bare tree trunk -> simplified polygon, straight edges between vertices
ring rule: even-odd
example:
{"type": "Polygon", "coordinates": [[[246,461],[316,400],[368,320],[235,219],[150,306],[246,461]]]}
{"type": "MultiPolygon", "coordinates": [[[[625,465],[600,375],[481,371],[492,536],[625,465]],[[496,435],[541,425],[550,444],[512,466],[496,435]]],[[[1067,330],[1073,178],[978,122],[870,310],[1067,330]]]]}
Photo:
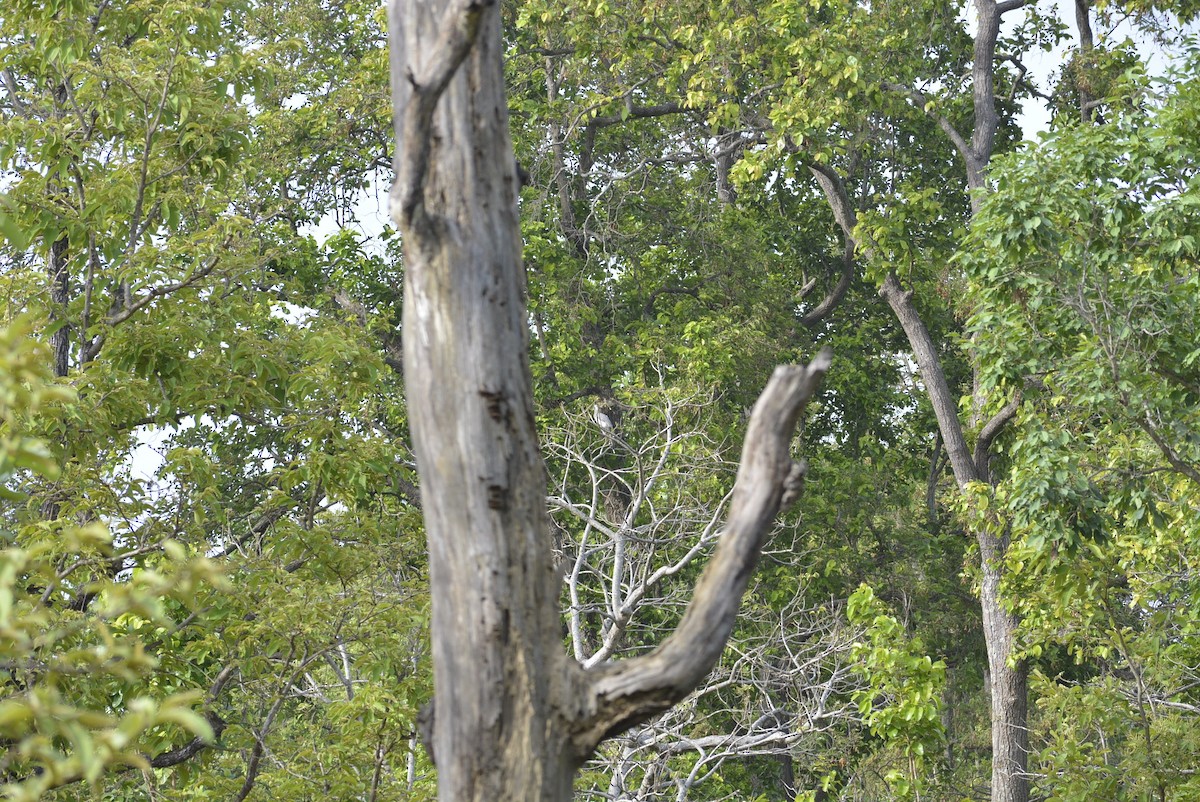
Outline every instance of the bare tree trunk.
{"type": "MultiPolygon", "coordinates": [[[[1019,618],[1007,610],[1000,589],[1007,539],[982,530],[976,534],[982,558],[980,599],[991,682],[991,718],[993,753],[991,802],[1028,802],[1030,789],[1026,769],[1028,760],[1027,699],[1027,667],[1023,661],[1011,662],[1019,618]]],[[[990,445],[995,436],[1016,412],[1017,402],[1012,402],[981,429],[973,454],[968,450],[961,423],[932,340],[911,302],[911,297],[892,274],[885,279],[881,292],[902,324],[915,354],[924,385],[932,403],[955,479],[960,488],[974,481],[990,482],[990,445]]]]}
{"type": "MultiPolygon", "coordinates": [[[[55,376],[65,377],[69,371],[70,335],[67,313],[67,306],[70,301],[70,277],[68,263],[69,237],[64,231],[50,246],[47,274],[50,285],[50,322],[55,325],[50,342],[55,376]]],[[[61,117],[65,111],[68,97],[66,84],[59,83],[54,87],[53,94],[55,104],[56,116],[61,117]]],[[[57,199],[65,201],[66,191],[56,182],[51,191],[57,199]]]]}
{"type": "Polygon", "coordinates": [[[798,789],[796,783],[793,758],[790,754],[784,754],[779,757],[781,765],[780,780],[781,788],[785,799],[795,799],[798,789]]]}
{"type": "Polygon", "coordinates": [[[739,155],[739,150],[731,145],[721,145],[731,140],[736,143],[737,132],[733,132],[733,138],[727,129],[722,128],[718,130],[717,145],[717,152],[715,156],[716,180],[716,191],[718,202],[727,205],[731,205],[737,202],[737,193],[732,181],[730,173],[739,155]]]}
{"type": "Polygon", "coordinates": [[[579,756],[570,752],[565,717],[555,711],[573,693],[566,659],[558,639],[558,589],[548,539],[544,468],[538,451],[526,350],[525,286],[516,205],[517,181],[502,83],[499,16],[492,5],[403,1],[392,4],[393,82],[401,126],[417,112],[433,129],[422,159],[417,127],[401,128],[399,142],[408,159],[400,162],[392,212],[400,217],[405,249],[404,361],[409,414],[420,472],[422,501],[429,542],[436,711],[431,744],[443,800],[518,800],[567,799],[579,756]]]}
{"type": "MultiPolygon", "coordinates": [[[[572,176],[568,170],[563,126],[556,120],[550,123],[550,136],[554,180],[558,196],[561,229],[578,257],[586,260],[588,256],[588,245],[586,233],[579,229],[574,210],[574,197],[572,176]]],[[[552,108],[558,99],[559,83],[556,77],[552,61],[548,56],[545,63],[547,91],[547,99],[552,108]]]]}
{"type": "MultiPolygon", "coordinates": [[[[1031,788],[1028,773],[1028,667],[1023,661],[1010,663],[1020,619],[1006,608],[1000,588],[1008,536],[999,537],[982,530],[976,533],[982,560],[981,604],[989,666],[992,679],[991,720],[993,750],[991,802],[1029,802],[1031,788]]],[[[999,118],[996,109],[994,83],[996,46],[1002,15],[1022,8],[1028,0],[974,0],[978,16],[973,66],[974,124],[970,153],[964,155],[971,194],[972,215],[977,213],[987,190],[986,171],[992,157],[999,118]]],[[[990,462],[992,441],[1017,411],[1019,400],[1013,400],[980,430],[971,459],[975,480],[991,483],[990,462]]],[[[956,478],[961,488],[965,479],[955,467],[956,478]]],[[[942,426],[942,435],[948,446],[950,441],[946,428],[942,426]]]]}
{"type": "Polygon", "coordinates": [[[533,802],[570,799],[574,772],[600,741],[671,708],[694,688],[718,660],[773,517],[800,492],[804,469],[788,455],[792,430],[829,365],[825,352],[810,367],[778,367],[751,417],[724,535],[677,630],[650,654],[586,671],[567,655],[562,642],[544,466],[538,450],[528,357],[528,328],[517,204],[518,183],[509,134],[501,58],[500,14],[496,0],[393,0],[390,8],[391,72],[398,143],[391,212],[402,234],[405,260],[404,375],[429,548],[435,700],[428,736],[443,802],[533,802]]]}

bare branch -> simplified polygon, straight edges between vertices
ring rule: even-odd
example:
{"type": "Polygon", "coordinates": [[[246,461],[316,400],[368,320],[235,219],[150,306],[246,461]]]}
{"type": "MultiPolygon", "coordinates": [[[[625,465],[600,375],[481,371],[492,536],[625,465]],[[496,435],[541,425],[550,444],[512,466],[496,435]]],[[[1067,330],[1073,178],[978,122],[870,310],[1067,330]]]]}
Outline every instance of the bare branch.
{"type": "Polygon", "coordinates": [[[1015,96],[1018,88],[1023,85],[1029,94],[1047,102],[1052,102],[1053,98],[1037,89],[1036,85],[1027,79],[1029,70],[1022,60],[1014,54],[1005,53],[997,55],[1000,59],[1007,61],[1017,69],[1018,73],[1014,78],[1011,90],[1006,99],[1011,102],[1015,96]]]}
{"type": "Polygon", "coordinates": [[[895,273],[889,273],[878,292],[886,300],[901,324],[913,350],[922,379],[934,410],[956,481],[960,487],[979,478],[971,452],[967,445],[958,413],[957,400],[950,390],[933,339],[915,307],[910,292],[903,289],[895,273]]]}
{"type": "Polygon", "coordinates": [[[848,193],[840,176],[835,170],[827,165],[813,162],[809,166],[810,172],[818,182],[825,194],[834,214],[836,221],[848,240],[853,240],[855,227],[857,223],[855,211],[850,201],[848,193]]]}
{"type": "Polygon", "coordinates": [[[837,282],[833,288],[819,304],[804,314],[800,321],[802,325],[811,328],[831,314],[841,302],[845,296],[853,279],[855,271],[855,241],[848,235],[845,240],[844,251],[842,261],[842,271],[837,282]]]}
{"type": "Polygon", "coordinates": [[[787,754],[801,759],[822,740],[820,732],[862,717],[851,697],[863,685],[851,655],[852,644],[861,639],[861,630],[847,625],[825,605],[809,608],[798,597],[780,611],[752,613],[754,634],[745,633],[702,685],[664,716],[621,737],[593,761],[593,768],[610,777],[605,794],[583,789],[585,798],[646,800],[677,797],[665,794],[668,789],[693,788],[703,782],[705,774],[730,759],[787,754]],[[673,757],[689,753],[694,759],[681,766],[673,757]],[[630,769],[641,768],[641,777],[630,769]]]}
{"type": "MultiPolygon", "coordinates": [[[[124,323],[155,300],[192,286],[213,272],[220,261],[221,252],[230,244],[232,237],[227,237],[218,252],[213,254],[194,271],[182,280],[153,287],[139,296],[137,300],[126,304],[108,318],[106,322],[109,326],[114,327],[124,323]]],[[[104,345],[105,335],[101,332],[88,342],[80,361],[85,364],[94,360],[104,345]]]]}
{"type": "Polygon", "coordinates": [[[740,601],[772,521],[780,508],[786,477],[795,471],[789,451],[793,430],[804,408],[817,390],[829,366],[832,352],[824,348],[808,366],[779,366],[756,404],[751,416],[727,522],[719,546],[698,583],[692,600],[678,628],[651,654],[597,669],[590,683],[587,713],[574,725],[573,739],[579,754],[587,754],[603,739],[664,711],[688,695],[719,658],[734,622],[740,601]]]}
{"type": "MultiPolygon", "coordinates": [[[[1149,414],[1142,416],[1135,413],[1130,416],[1134,421],[1151,439],[1175,471],[1189,478],[1196,484],[1200,486],[1200,470],[1194,465],[1183,459],[1175,449],[1165,439],[1151,420],[1149,414]]],[[[1130,406],[1129,401],[1125,400],[1126,406],[1130,406]]]]}
{"type": "Polygon", "coordinates": [[[930,106],[931,99],[924,93],[919,90],[889,82],[884,82],[882,88],[903,94],[928,114],[939,126],[964,158],[970,160],[974,158],[974,153],[971,146],[946,117],[933,110],[930,106]]]}
{"type": "MultiPolygon", "coordinates": [[[[857,243],[854,237],[854,230],[857,224],[856,215],[843,181],[837,171],[827,165],[814,162],[809,165],[809,170],[821,187],[830,205],[836,220],[845,237],[842,272],[836,285],[820,303],[801,318],[801,323],[807,327],[814,326],[833,312],[845,296],[853,279],[855,262],[854,257],[857,243]]],[[[812,288],[807,284],[801,294],[805,294],[812,288]]]]}
{"type": "MultiPolygon", "coordinates": [[[[291,687],[306,670],[309,663],[317,659],[317,655],[305,654],[290,677],[282,678],[279,684],[276,698],[267,713],[260,727],[252,732],[254,740],[247,762],[243,784],[234,798],[235,802],[243,802],[254,788],[261,766],[261,761],[266,749],[265,740],[274,723],[275,719],[288,696],[285,689],[291,687]]],[[[290,664],[295,655],[296,648],[293,644],[291,651],[284,660],[284,664],[290,664]]]]}
{"type": "Polygon", "coordinates": [[[645,119],[658,117],[690,111],[700,111],[689,108],[677,102],[668,102],[660,104],[645,106],[627,104],[624,114],[597,116],[588,121],[586,125],[599,128],[616,125],[632,119],[645,119]]]}
{"type": "Polygon", "coordinates": [[[11,70],[6,68],[0,71],[0,82],[2,82],[11,101],[14,111],[21,116],[28,116],[27,110],[25,105],[21,100],[18,93],[19,88],[15,78],[11,70]]]}

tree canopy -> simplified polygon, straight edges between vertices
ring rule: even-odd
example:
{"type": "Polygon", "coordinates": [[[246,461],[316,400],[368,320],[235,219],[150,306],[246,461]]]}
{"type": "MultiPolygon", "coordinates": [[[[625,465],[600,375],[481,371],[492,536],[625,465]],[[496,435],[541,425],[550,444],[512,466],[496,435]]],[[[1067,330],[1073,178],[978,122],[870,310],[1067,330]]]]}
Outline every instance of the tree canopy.
{"type": "MultiPolygon", "coordinates": [[[[682,621],[699,578],[722,539],[753,404],[778,363],[806,362],[825,345],[836,358],[790,446],[807,464],[804,496],[773,524],[726,649],[711,672],[674,707],[621,718],[574,777],[575,798],[587,800],[1189,800],[1200,794],[1200,261],[1200,63],[1193,3],[792,3],[516,0],[497,7],[513,185],[520,213],[512,339],[488,344],[528,358],[530,461],[544,461],[545,494],[520,499],[545,525],[535,582],[517,587],[562,608],[545,622],[573,671],[618,674],[658,649],[682,621]],[[1033,108],[1051,119],[1047,132],[1021,128],[1033,108]]],[[[10,799],[435,799],[438,733],[452,707],[433,698],[432,608],[426,523],[436,519],[411,440],[460,408],[428,387],[413,402],[413,307],[402,296],[415,237],[381,221],[396,157],[386,8],[356,0],[11,1],[0,15],[0,790],[10,799]]]]}

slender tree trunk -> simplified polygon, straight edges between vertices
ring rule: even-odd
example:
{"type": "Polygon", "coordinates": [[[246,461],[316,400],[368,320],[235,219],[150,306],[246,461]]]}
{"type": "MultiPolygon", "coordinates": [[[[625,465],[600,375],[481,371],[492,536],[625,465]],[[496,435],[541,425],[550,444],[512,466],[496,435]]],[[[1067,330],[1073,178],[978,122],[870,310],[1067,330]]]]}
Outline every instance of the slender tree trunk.
{"type": "MultiPolygon", "coordinates": [[[[566,157],[566,148],[563,127],[556,119],[550,123],[549,135],[551,143],[552,165],[554,172],[554,181],[557,192],[560,218],[560,227],[577,256],[582,259],[588,259],[588,245],[585,233],[579,229],[574,210],[574,196],[572,176],[568,169],[566,157]]],[[[547,98],[552,110],[558,98],[559,85],[551,58],[547,57],[545,61],[547,92],[547,98]]]]}
{"type": "MultiPolygon", "coordinates": [[[[65,377],[69,371],[70,343],[71,330],[68,324],[67,307],[70,301],[70,276],[68,262],[69,239],[64,231],[50,246],[47,274],[50,286],[50,322],[55,325],[50,342],[55,376],[65,377]]],[[[53,90],[55,116],[60,119],[67,113],[68,89],[64,83],[57,83],[53,90]]],[[[58,182],[65,180],[65,176],[60,174],[52,186],[51,192],[55,199],[65,204],[68,202],[66,189],[58,182]]]]}
{"type": "Polygon", "coordinates": [[[730,142],[736,142],[736,131],[731,138],[728,129],[722,128],[718,130],[717,143],[717,151],[715,159],[716,183],[716,191],[718,202],[727,205],[731,205],[737,202],[737,193],[732,181],[730,172],[740,154],[733,146],[725,143],[730,142]]]}
{"type": "MultiPolygon", "coordinates": [[[[1006,541],[986,532],[974,533],[982,554],[981,605],[991,681],[993,762],[991,802],[1029,802],[1030,786],[1027,772],[1028,750],[1027,715],[1027,666],[1020,662],[1009,665],[1019,619],[1006,609],[1000,590],[1006,541]]],[[[913,302],[912,295],[892,272],[885,279],[879,290],[906,334],[937,421],[939,432],[957,485],[963,490],[971,482],[991,482],[990,463],[992,441],[1017,412],[1019,399],[1015,399],[980,428],[973,451],[968,446],[955,395],[950,391],[935,343],[913,302]]],[[[852,239],[857,219],[842,181],[828,168],[817,167],[813,172],[829,201],[835,217],[847,237],[852,239]]],[[[991,48],[976,48],[978,57],[990,59],[999,16],[985,14],[981,23],[992,38],[991,48]]],[[[977,125],[986,125],[991,117],[985,113],[977,116],[977,125]]],[[[988,136],[976,135],[975,140],[990,147],[988,136]]],[[[863,248],[870,258],[870,243],[863,248]]],[[[968,148],[963,157],[971,159],[968,148]]],[[[965,141],[956,134],[955,141],[965,141]]],[[[972,202],[979,203],[977,193],[972,202]]]]}
{"type": "Polygon", "coordinates": [[[1089,72],[1093,69],[1092,57],[1094,48],[1094,37],[1090,20],[1091,0],[1075,0],[1075,14],[1079,37],[1080,59],[1081,63],[1077,65],[1075,79],[1078,85],[1079,103],[1081,119],[1084,123],[1091,122],[1096,115],[1096,110],[1093,104],[1094,99],[1088,89],[1089,72]]]}
{"type": "MultiPolygon", "coordinates": [[[[1008,536],[997,537],[985,531],[976,534],[981,550],[981,604],[989,666],[992,680],[991,721],[993,750],[991,802],[1029,802],[1031,788],[1028,773],[1028,670],[1024,662],[1011,662],[1019,618],[1007,610],[1000,588],[1008,536]]],[[[992,157],[999,118],[996,109],[994,83],[996,45],[1003,13],[1020,9],[1026,0],[974,0],[978,16],[973,66],[974,118],[971,153],[965,158],[971,195],[972,214],[977,214],[987,188],[986,171],[992,157]]],[[[981,430],[972,457],[976,480],[991,483],[989,464],[992,440],[1016,412],[1018,401],[1014,400],[981,430]]]]}
{"type": "MultiPolygon", "coordinates": [[[[992,776],[992,802],[1029,802],[1030,787],[1027,772],[1028,755],[1027,706],[1027,667],[1023,661],[1012,661],[1019,618],[1006,608],[1001,590],[1007,539],[984,531],[974,533],[982,554],[980,600],[991,684],[992,776]]],[[[1017,401],[1008,405],[981,429],[973,453],[968,451],[962,427],[932,339],[913,306],[910,294],[902,290],[894,275],[889,275],[880,290],[904,328],[917,359],[923,382],[930,397],[957,484],[963,489],[970,482],[990,482],[990,442],[1016,411],[1017,401]]]]}
{"type": "Polygon", "coordinates": [[[68,239],[64,234],[51,245],[47,269],[50,286],[50,295],[51,305],[50,320],[56,327],[51,335],[50,341],[54,373],[57,377],[65,377],[69,370],[70,338],[70,328],[67,322],[67,305],[70,300],[70,292],[68,262],[68,239]]]}
{"type": "Polygon", "coordinates": [[[797,793],[797,788],[794,767],[794,761],[790,754],[785,754],[779,755],[779,760],[781,764],[780,779],[781,789],[785,799],[789,800],[793,800],[797,793]]]}

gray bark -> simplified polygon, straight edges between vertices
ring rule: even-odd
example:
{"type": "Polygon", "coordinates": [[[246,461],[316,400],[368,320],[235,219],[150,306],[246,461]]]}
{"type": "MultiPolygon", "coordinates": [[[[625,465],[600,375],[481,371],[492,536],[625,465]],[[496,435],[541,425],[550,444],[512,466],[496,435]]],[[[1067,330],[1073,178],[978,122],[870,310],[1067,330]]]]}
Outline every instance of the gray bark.
{"type": "MultiPolygon", "coordinates": [[[[55,327],[50,341],[55,376],[64,377],[69,373],[70,349],[70,330],[67,309],[70,299],[70,276],[68,260],[69,241],[66,232],[50,244],[47,272],[50,285],[50,321],[55,327]]],[[[66,84],[58,83],[53,90],[55,116],[61,119],[67,106],[68,92],[66,84]]],[[[52,195],[60,201],[66,202],[66,190],[56,182],[51,189],[52,195]]],[[[19,102],[14,92],[14,103],[19,102]]]]}
{"type": "MultiPolygon", "coordinates": [[[[982,554],[980,599],[991,682],[991,720],[993,751],[991,802],[1028,802],[1030,793],[1028,773],[1027,689],[1028,667],[1023,661],[1011,661],[1019,618],[1007,610],[1000,589],[1007,538],[984,530],[974,533],[982,554]]],[[[939,432],[957,485],[963,490],[971,482],[991,482],[991,443],[1018,411],[1019,397],[1013,400],[980,428],[973,451],[969,446],[958,410],[957,397],[951,392],[939,356],[937,346],[917,310],[910,291],[903,288],[895,273],[889,273],[879,290],[904,330],[937,420],[939,432]]],[[[986,188],[984,168],[989,163],[997,121],[991,75],[1000,16],[1006,10],[1020,7],[1022,0],[998,4],[990,0],[979,0],[976,5],[980,15],[975,50],[975,131],[969,144],[943,119],[943,128],[966,162],[973,209],[977,209],[986,188]]],[[[841,178],[829,167],[819,165],[809,168],[822,189],[845,236],[871,258],[872,244],[853,241],[857,218],[841,178]]]]}
{"type": "Polygon", "coordinates": [[[1029,747],[1028,720],[1028,668],[1025,661],[1012,661],[1016,646],[1015,634],[1021,620],[1007,609],[1000,588],[1007,540],[980,532],[978,536],[982,563],[980,595],[991,685],[992,785],[991,802],[1029,802],[1030,786],[1027,770],[1029,747]]]}
{"type": "MultiPolygon", "coordinates": [[[[1085,71],[1091,69],[1091,56],[1094,49],[1094,37],[1090,20],[1091,0],[1075,0],[1075,12],[1076,22],[1079,34],[1079,53],[1082,62],[1081,69],[1085,71]]],[[[1082,121],[1086,123],[1090,122],[1097,116],[1093,98],[1086,88],[1086,76],[1077,74],[1076,79],[1080,84],[1078,91],[1079,95],[1079,105],[1082,121]]]]}
{"type": "MultiPolygon", "coordinates": [[[[556,121],[552,121],[549,130],[555,184],[557,191],[561,228],[578,257],[586,260],[588,256],[588,239],[586,233],[579,229],[574,210],[574,193],[572,187],[572,177],[568,170],[566,155],[565,136],[563,126],[556,121]]],[[[553,107],[558,98],[559,83],[555,75],[552,60],[547,56],[545,64],[548,102],[553,107]]]]}
{"type": "MultiPolygon", "coordinates": [[[[981,604],[991,680],[991,722],[993,750],[991,794],[992,802],[1029,802],[1031,789],[1028,771],[1028,665],[1023,661],[1013,661],[1016,631],[1021,620],[1006,607],[1000,588],[1008,536],[981,531],[976,534],[981,554],[981,604]]],[[[971,152],[964,155],[971,194],[972,214],[977,213],[987,190],[986,173],[994,148],[999,119],[996,109],[994,80],[996,46],[1002,15],[1025,6],[1026,0],[975,0],[978,15],[973,62],[974,123],[971,152]]],[[[1013,400],[981,428],[971,462],[977,480],[991,483],[990,447],[997,434],[1016,413],[1020,400],[1013,400]]],[[[942,428],[943,438],[949,443],[947,432],[942,428]]]]}
{"type": "Polygon", "coordinates": [[[547,534],[543,467],[537,448],[530,377],[524,355],[527,344],[523,275],[516,204],[517,183],[502,85],[499,18],[494,5],[398,2],[391,5],[392,77],[399,140],[393,210],[402,233],[405,255],[404,354],[406,389],[429,545],[436,717],[431,748],[439,769],[439,796],[444,800],[566,799],[578,756],[568,748],[565,717],[555,712],[575,679],[556,640],[558,591],[547,534]]]}
{"type": "Polygon", "coordinates": [[[516,199],[518,184],[509,133],[501,61],[500,14],[495,0],[393,0],[390,9],[393,96],[398,143],[391,211],[403,238],[405,262],[404,375],[429,547],[436,714],[429,735],[443,802],[569,800],[574,772],[600,741],[671,707],[691,690],[718,660],[766,533],[781,504],[798,493],[804,470],[788,456],[794,425],[829,366],[826,352],[808,366],[779,367],[754,409],[723,538],[677,631],[647,656],[585,670],[567,656],[562,641],[544,468],[538,449],[528,356],[528,324],[516,199]]]}
{"type": "MultiPolygon", "coordinates": [[[[1014,661],[1016,631],[1021,619],[1007,609],[1001,591],[1007,538],[982,529],[975,533],[981,555],[981,578],[980,599],[991,686],[992,782],[991,802],[1028,802],[1030,791],[1027,769],[1029,746],[1027,723],[1028,669],[1024,661],[1014,661]]],[[[976,440],[974,453],[968,450],[962,426],[932,339],[912,303],[911,294],[902,289],[894,274],[889,274],[880,290],[901,323],[916,357],[921,376],[934,410],[956,482],[961,488],[974,481],[990,482],[991,444],[997,434],[1016,413],[1019,401],[1013,400],[982,428],[976,440]]]]}

